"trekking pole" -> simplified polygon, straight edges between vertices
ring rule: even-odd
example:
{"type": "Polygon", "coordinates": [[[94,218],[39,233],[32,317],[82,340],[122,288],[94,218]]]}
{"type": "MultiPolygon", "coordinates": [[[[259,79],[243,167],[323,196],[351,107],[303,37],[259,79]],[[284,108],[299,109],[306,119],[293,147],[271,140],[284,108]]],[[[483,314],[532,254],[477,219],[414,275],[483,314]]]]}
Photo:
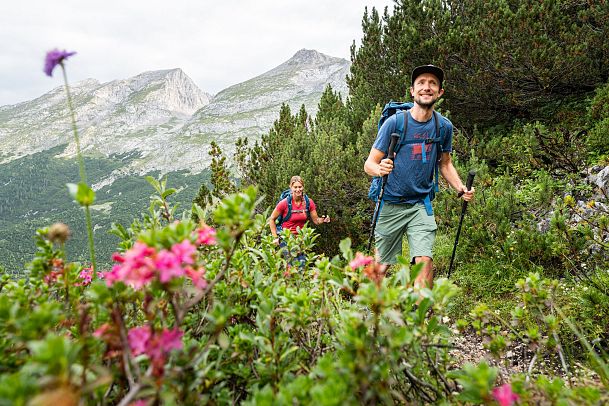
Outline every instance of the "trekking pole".
{"type": "MultiPolygon", "coordinates": [[[[372,220],[368,246],[368,252],[371,253],[372,241],[374,237],[374,233],[380,210],[381,203],[384,193],[385,186],[387,182],[388,175],[384,175],[382,179],[381,188],[376,202],[375,209],[372,220]]],[[[394,159],[394,148],[398,141],[400,136],[396,133],[392,133],[390,143],[388,150],[387,157],[393,161],[394,159]]]]}
{"type": "MultiPolygon", "coordinates": [[[[464,217],[467,207],[468,203],[467,201],[463,201],[461,214],[454,245],[451,258],[448,274],[449,279],[452,271],[454,261],[458,242],[461,230],[464,217]]],[[[466,188],[468,191],[471,190],[475,174],[475,170],[470,170],[466,183],[466,188]]],[[[463,192],[460,192],[458,197],[462,196],[463,192]]]]}

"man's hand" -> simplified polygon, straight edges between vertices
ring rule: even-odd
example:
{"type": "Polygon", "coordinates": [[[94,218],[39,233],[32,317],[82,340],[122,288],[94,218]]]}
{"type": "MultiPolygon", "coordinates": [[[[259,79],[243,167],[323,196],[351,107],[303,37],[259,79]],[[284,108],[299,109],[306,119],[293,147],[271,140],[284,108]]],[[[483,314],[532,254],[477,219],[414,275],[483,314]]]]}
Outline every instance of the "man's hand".
{"type": "Polygon", "coordinates": [[[473,187],[468,191],[466,187],[467,186],[462,186],[462,188],[460,192],[459,191],[458,196],[462,198],[466,201],[468,202],[473,200],[474,196],[475,188],[473,187]]]}
{"type": "Polygon", "coordinates": [[[382,177],[383,176],[387,175],[392,172],[394,166],[392,160],[388,158],[385,158],[380,161],[379,165],[378,176],[382,177]]]}

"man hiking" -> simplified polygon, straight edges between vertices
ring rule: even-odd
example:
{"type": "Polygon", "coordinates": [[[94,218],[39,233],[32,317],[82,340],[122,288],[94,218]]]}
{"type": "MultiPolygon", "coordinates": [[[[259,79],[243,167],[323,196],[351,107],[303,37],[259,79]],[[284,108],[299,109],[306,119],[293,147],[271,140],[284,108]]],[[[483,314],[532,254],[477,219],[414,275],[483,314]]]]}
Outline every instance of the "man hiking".
{"type": "Polygon", "coordinates": [[[437,169],[451,187],[459,193],[465,201],[472,201],[475,189],[467,190],[451,161],[453,126],[449,120],[434,111],[434,105],[444,92],[443,86],[444,72],[438,67],[431,65],[415,67],[412,73],[410,92],[414,102],[411,108],[392,115],[385,120],[380,129],[364,166],[364,170],[368,175],[381,177],[388,174],[375,232],[377,259],[380,263],[388,265],[396,263],[396,256],[402,253],[402,240],[405,233],[408,239],[411,263],[424,263],[423,267],[415,281],[415,287],[433,288],[433,275],[432,252],[437,227],[431,204],[437,183],[437,169]],[[400,147],[393,160],[387,157],[391,134],[396,133],[402,135],[399,140],[400,147]],[[434,185],[434,172],[436,181],[434,185]]]}

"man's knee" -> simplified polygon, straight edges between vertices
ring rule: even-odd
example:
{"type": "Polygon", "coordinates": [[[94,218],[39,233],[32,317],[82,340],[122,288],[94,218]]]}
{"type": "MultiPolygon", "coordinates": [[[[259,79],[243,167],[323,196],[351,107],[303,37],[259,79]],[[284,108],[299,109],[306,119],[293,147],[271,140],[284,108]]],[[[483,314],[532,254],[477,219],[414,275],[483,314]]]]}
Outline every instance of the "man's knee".
{"type": "Polygon", "coordinates": [[[417,264],[423,262],[427,267],[427,265],[431,265],[433,263],[433,259],[431,257],[427,256],[416,256],[412,258],[411,263],[412,264],[417,264]]]}

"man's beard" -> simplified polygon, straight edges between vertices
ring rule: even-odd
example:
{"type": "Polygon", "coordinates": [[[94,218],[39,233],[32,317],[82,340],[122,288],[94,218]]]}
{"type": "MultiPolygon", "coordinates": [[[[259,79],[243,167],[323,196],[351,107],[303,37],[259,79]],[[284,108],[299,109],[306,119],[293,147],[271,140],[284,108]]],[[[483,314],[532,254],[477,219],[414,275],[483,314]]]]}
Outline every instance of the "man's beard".
{"type": "Polygon", "coordinates": [[[414,100],[420,107],[428,109],[432,108],[433,106],[439,98],[440,97],[431,98],[433,99],[429,102],[422,102],[422,97],[420,96],[418,96],[414,98],[414,100]]]}

